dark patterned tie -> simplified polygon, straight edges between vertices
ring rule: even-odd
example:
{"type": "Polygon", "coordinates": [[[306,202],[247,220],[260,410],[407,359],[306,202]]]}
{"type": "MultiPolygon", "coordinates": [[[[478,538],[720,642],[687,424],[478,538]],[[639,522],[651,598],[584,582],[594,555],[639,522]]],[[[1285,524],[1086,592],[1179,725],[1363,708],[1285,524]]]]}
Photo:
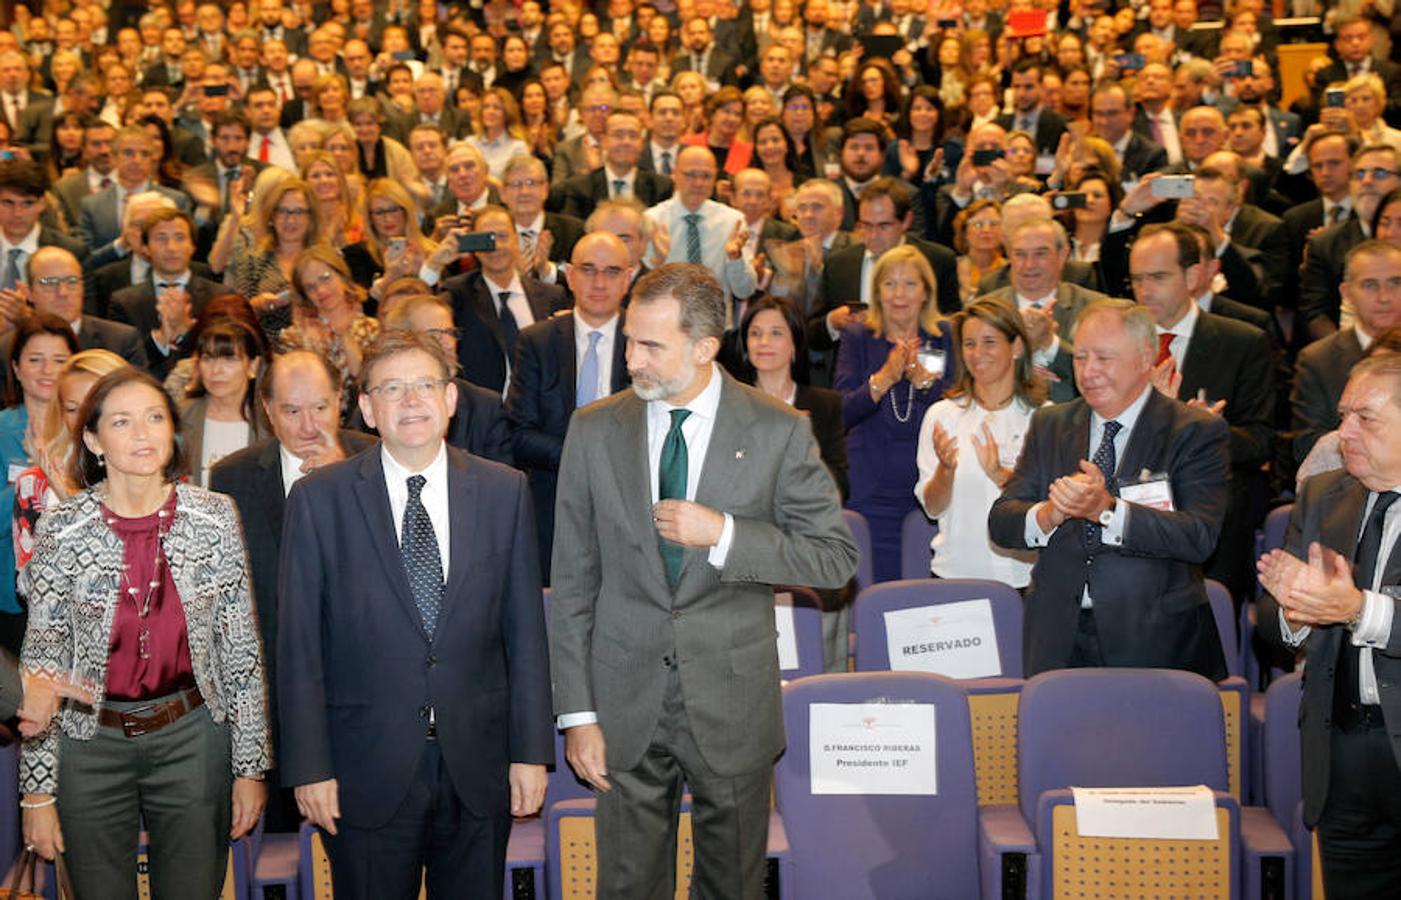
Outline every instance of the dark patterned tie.
{"type": "Polygon", "coordinates": [[[667,150],[662,152],[661,169],[661,174],[670,176],[672,173],[671,151],[667,150]]]}
{"type": "Polygon", "coordinates": [[[686,262],[691,263],[700,263],[702,259],[702,251],[701,236],[699,228],[700,215],[696,213],[688,213],[684,218],[686,225],[686,262]]]}
{"type": "MultiPolygon", "coordinates": [[[[1123,426],[1116,421],[1111,420],[1104,423],[1101,441],[1092,458],[1092,462],[1102,471],[1105,481],[1106,489],[1113,493],[1111,488],[1116,470],[1116,455],[1114,439],[1123,426]]],[[[1086,524],[1085,531],[1087,542],[1091,547],[1098,546],[1101,538],[1101,526],[1096,522],[1086,524]]]]}
{"type": "MultiPolygon", "coordinates": [[[[1355,586],[1364,591],[1372,589],[1378,565],[1384,565],[1388,555],[1382,552],[1382,542],[1387,511],[1401,494],[1388,491],[1377,494],[1358,543],[1354,561],[1353,573],[1355,586]]],[[[1353,646],[1351,641],[1345,637],[1340,644],[1340,652],[1335,678],[1335,698],[1345,704],[1358,701],[1360,688],[1360,648],[1353,646]]]]}
{"type": "Polygon", "coordinates": [[[444,589],[440,551],[432,523],[420,496],[427,479],[422,475],[413,475],[407,479],[408,497],[403,517],[401,540],[401,553],[416,605],[420,613],[425,631],[429,638],[433,637],[441,608],[444,589]]]}
{"type": "MultiPolygon", "coordinates": [[[[691,413],[689,409],[675,409],[670,411],[671,425],[664,442],[659,468],[658,496],[660,500],[686,499],[688,472],[688,452],[682,426],[691,413]]],[[[669,586],[674,590],[678,582],[685,551],[680,545],[659,539],[660,549],[665,566],[669,586]]]]}

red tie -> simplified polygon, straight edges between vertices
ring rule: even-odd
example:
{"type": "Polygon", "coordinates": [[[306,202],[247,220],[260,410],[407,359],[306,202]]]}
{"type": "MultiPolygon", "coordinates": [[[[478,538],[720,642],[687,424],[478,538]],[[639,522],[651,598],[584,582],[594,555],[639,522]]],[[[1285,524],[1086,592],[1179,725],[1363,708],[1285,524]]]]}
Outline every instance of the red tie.
{"type": "Polygon", "coordinates": [[[258,159],[261,163],[268,163],[270,160],[270,140],[267,136],[263,136],[261,142],[258,159]]]}
{"type": "Polygon", "coordinates": [[[1169,332],[1166,332],[1158,335],[1158,355],[1154,365],[1159,365],[1166,360],[1172,360],[1170,347],[1175,335],[1169,332]]]}

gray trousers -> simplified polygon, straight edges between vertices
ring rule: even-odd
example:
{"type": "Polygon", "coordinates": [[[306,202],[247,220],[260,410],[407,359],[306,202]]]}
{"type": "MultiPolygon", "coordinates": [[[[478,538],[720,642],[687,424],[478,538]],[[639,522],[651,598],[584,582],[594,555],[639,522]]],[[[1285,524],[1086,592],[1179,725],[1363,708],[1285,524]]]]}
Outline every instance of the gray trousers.
{"type": "Polygon", "coordinates": [[[706,764],[693,739],[680,688],[679,674],[671,669],[661,719],[651,744],[637,767],[627,770],[610,769],[608,775],[613,790],[597,794],[598,897],[611,899],[667,900],[675,896],[677,819],[684,786],[692,793],[694,864],[690,896],[704,900],[763,898],[773,764],[734,777],[718,775],[706,764]]]}
{"type": "MultiPolygon", "coordinates": [[[[128,738],[121,729],[100,726],[92,740],[61,739],[57,796],[67,864],[78,900],[135,900],[137,896],[137,854],[139,833],[143,822],[149,836],[148,857],[152,899],[157,900],[201,900],[218,897],[225,879],[231,820],[231,755],[229,728],[212,722],[207,706],[201,706],[157,732],[128,738]]],[[[106,706],[118,711],[145,704],[113,701],[106,706]]]]}

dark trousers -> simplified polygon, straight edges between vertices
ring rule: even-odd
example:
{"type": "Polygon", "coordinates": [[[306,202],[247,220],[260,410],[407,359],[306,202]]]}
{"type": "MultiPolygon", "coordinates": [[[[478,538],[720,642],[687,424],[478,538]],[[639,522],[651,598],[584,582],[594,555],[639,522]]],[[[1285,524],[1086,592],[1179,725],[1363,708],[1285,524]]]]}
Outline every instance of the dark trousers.
{"type": "MultiPolygon", "coordinates": [[[[149,835],[148,857],[152,898],[217,898],[225,881],[231,813],[232,784],[229,728],[212,722],[207,706],[201,706],[157,732],[128,738],[120,728],[100,726],[92,740],[61,739],[57,798],[67,864],[78,899],[137,900],[137,847],[142,821],[149,835]]],[[[121,711],[145,704],[113,701],[106,706],[121,711]]]]}
{"type": "Polygon", "coordinates": [[[690,896],[704,900],[715,898],[762,898],[773,765],[734,777],[717,775],[703,758],[692,736],[681,693],[678,672],[670,671],[661,720],[649,748],[636,768],[628,770],[609,769],[610,791],[598,794],[597,835],[599,870],[598,897],[613,899],[659,900],[675,896],[677,828],[683,785],[691,790],[694,863],[690,896]]]}
{"type": "Polygon", "coordinates": [[[1327,900],[1401,897],[1401,776],[1385,726],[1379,722],[1374,724],[1358,723],[1334,728],[1331,737],[1331,756],[1327,799],[1317,826],[1327,900]]]}
{"type": "Polygon", "coordinates": [[[1071,656],[1067,668],[1095,667],[1105,667],[1105,662],[1103,656],[1093,609],[1082,607],[1079,612],[1076,634],[1071,656]]]}
{"type": "Polygon", "coordinates": [[[502,896],[507,843],[511,826],[509,811],[504,805],[497,815],[479,817],[463,806],[457,795],[437,742],[428,740],[416,774],[398,810],[386,824],[377,828],[359,828],[340,823],[338,836],[326,835],[336,900],[394,900],[417,897],[426,870],[427,897],[433,900],[460,900],[464,898],[497,898],[502,896]]]}

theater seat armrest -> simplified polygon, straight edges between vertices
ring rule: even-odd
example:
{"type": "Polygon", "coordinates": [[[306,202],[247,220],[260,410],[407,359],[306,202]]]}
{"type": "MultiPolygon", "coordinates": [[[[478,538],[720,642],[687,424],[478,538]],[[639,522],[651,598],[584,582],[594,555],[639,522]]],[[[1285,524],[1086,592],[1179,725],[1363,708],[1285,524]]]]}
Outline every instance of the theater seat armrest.
{"type": "Polygon", "coordinates": [[[1005,805],[984,807],[979,812],[979,835],[980,877],[983,897],[993,900],[1010,897],[1033,898],[1038,894],[1040,856],[1033,833],[1016,806],[1005,805]]]}
{"type": "Polygon", "coordinates": [[[1275,896],[1295,896],[1294,883],[1296,871],[1295,849],[1288,835],[1266,807],[1242,807],[1240,811],[1241,859],[1243,874],[1243,896],[1252,897],[1275,896]]]}

